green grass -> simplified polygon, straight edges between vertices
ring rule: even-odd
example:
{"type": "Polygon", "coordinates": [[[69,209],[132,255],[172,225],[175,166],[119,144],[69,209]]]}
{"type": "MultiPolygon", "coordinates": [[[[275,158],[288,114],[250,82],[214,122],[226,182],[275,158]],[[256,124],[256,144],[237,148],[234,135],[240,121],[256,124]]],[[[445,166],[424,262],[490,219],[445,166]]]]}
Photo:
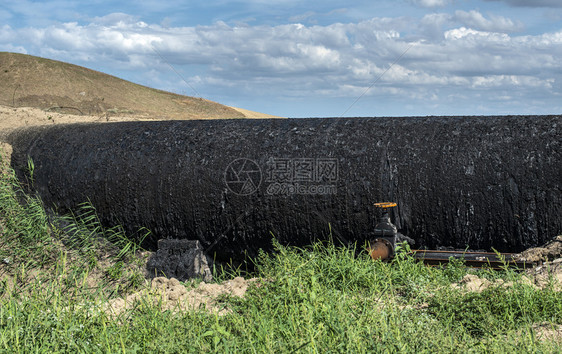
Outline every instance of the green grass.
{"type": "MultiPolygon", "coordinates": [[[[480,293],[469,293],[450,287],[470,271],[458,261],[441,268],[426,267],[401,251],[391,263],[370,260],[366,253],[355,247],[337,247],[329,242],[319,242],[305,249],[286,247],[276,244],[273,254],[262,253],[255,261],[255,272],[247,275],[257,277],[244,298],[226,297],[222,299],[232,311],[223,316],[203,311],[164,311],[158,303],[146,300],[114,317],[101,310],[107,300],[147,286],[140,270],[139,249],[124,236],[120,228],[106,229],[100,226],[93,208],[86,203],[79,215],[49,216],[39,199],[24,194],[12,174],[2,174],[0,187],[0,352],[12,353],[47,352],[393,352],[560,352],[559,343],[537,340],[532,325],[539,323],[562,324],[562,294],[549,288],[537,290],[517,281],[521,275],[507,269],[501,272],[479,271],[478,275],[493,280],[499,278],[517,283],[512,288],[492,287],[480,293]]],[[[235,275],[231,269],[215,275],[223,279],[235,275]]]]}

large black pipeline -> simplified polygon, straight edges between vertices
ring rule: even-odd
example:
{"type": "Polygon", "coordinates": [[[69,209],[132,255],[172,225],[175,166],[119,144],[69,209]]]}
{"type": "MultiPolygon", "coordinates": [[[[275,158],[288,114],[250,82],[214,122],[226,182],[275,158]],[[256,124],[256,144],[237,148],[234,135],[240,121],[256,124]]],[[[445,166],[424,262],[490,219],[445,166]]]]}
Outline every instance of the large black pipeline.
{"type": "Polygon", "coordinates": [[[331,118],[307,119],[172,121],[66,125],[18,130],[8,137],[13,147],[12,164],[21,179],[28,175],[28,156],[34,161],[33,186],[45,202],[63,211],[75,209],[81,203],[90,199],[105,224],[123,224],[129,233],[145,226],[154,233],[145,245],[154,246],[159,238],[197,239],[209,253],[221,258],[238,258],[246,252],[253,256],[259,248],[269,249],[274,235],[282,244],[304,245],[329,236],[344,243],[361,242],[371,237],[376,221],[373,202],[390,201],[399,203],[390,216],[400,232],[414,239],[418,246],[433,248],[438,246],[515,251],[542,243],[562,232],[561,116],[496,116],[488,117],[331,118]]]}

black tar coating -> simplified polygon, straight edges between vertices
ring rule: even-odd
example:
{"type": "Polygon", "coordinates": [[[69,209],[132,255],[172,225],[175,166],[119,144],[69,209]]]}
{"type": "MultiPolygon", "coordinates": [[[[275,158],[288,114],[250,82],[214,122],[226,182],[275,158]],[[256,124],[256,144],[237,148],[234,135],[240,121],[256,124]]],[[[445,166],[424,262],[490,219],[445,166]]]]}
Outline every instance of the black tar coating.
{"type": "Polygon", "coordinates": [[[154,232],[144,245],[152,248],[160,238],[197,239],[207,251],[220,259],[239,258],[246,252],[254,256],[259,248],[270,249],[273,236],[282,243],[302,246],[329,236],[344,243],[363,242],[371,237],[377,219],[373,202],[393,201],[399,203],[390,216],[399,231],[415,240],[417,246],[433,248],[440,246],[507,251],[517,251],[540,244],[562,232],[561,116],[495,116],[487,117],[328,118],[138,122],[51,126],[16,131],[9,137],[13,147],[12,164],[21,179],[26,175],[28,155],[34,162],[34,188],[48,205],[55,205],[62,211],[73,209],[89,199],[95,206],[103,222],[108,225],[120,223],[132,234],[141,226],[154,232]]]}

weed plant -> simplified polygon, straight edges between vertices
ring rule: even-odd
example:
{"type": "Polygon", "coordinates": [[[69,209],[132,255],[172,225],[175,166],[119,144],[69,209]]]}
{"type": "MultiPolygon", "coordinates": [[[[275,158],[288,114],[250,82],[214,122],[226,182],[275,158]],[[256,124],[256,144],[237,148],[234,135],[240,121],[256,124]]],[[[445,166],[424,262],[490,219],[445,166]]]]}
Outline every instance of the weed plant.
{"type": "MultiPolygon", "coordinates": [[[[1,176],[0,189],[0,352],[13,353],[44,352],[268,352],[276,353],[291,352],[445,352],[561,352],[556,340],[538,340],[532,325],[546,323],[556,328],[562,323],[562,295],[551,287],[540,291],[519,281],[521,275],[506,267],[503,271],[469,270],[458,260],[441,267],[428,267],[409,256],[407,247],[403,248],[392,262],[372,261],[360,246],[336,247],[330,242],[318,242],[306,248],[286,247],[274,242],[275,252],[259,254],[255,261],[254,281],[244,298],[226,297],[220,299],[232,310],[223,316],[203,309],[187,311],[164,310],[159,303],[143,299],[133,308],[115,316],[103,311],[104,304],[111,298],[148,286],[139,267],[138,246],[126,237],[120,228],[107,229],[102,227],[92,206],[86,203],[79,214],[60,217],[49,216],[39,198],[23,194],[12,172],[1,176]],[[491,287],[479,293],[460,290],[451,286],[470,272],[493,280],[498,278],[515,282],[512,287],[491,287]]],[[[214,275],[219,279],[234,276],[232,269],[214,275]]]]}

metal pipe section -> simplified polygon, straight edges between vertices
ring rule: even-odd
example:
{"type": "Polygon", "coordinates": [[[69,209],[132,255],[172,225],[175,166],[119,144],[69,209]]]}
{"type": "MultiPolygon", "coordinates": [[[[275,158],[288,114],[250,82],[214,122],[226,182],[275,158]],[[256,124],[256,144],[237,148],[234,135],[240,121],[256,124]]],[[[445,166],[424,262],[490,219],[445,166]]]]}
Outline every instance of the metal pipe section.
{"type": "Polygon", "coordinates": [[[386,240],[376,239],[368,245],[367,250],[369,252],[369,256],[374,260],[385,260],[390,259],[393,255],[393,246],[386,240]]]}
{"type": "Polygon", "coordinates": [[[21,179],[26,177],[28,156],[34,161],[33,187],[47,204],[55,206],[61,211],[75,210],[80,203],[91,200],[105,225],[121,224],[130,232],[147,226],[153,233],[146,246],[155,246],[158,239],[169,238],[199,240],[206,251],[219,259],[240,258],[246,253],[254,256],[259,248],[270,249],[273,236],[282,243],[302,246],[329,237],[344,243],[372,241],[376,222],[373,202],[389,200],[399,203],[390,214],[400,233],[415,239],[417,246],[433,248],[440,246],[507,251],[517,251],[540,244],[562,232],[561,159],[561,116],[495,116],[485,117],[330,118],[252,120],[165,121],[67,125],[31,128],[14,132],[8,137],[13,147],[12,164],[21,179]]]}

